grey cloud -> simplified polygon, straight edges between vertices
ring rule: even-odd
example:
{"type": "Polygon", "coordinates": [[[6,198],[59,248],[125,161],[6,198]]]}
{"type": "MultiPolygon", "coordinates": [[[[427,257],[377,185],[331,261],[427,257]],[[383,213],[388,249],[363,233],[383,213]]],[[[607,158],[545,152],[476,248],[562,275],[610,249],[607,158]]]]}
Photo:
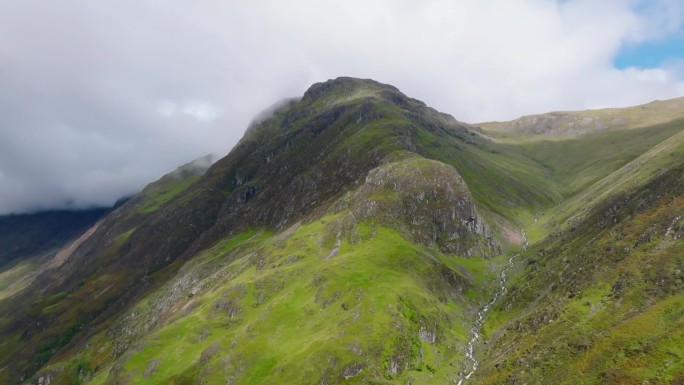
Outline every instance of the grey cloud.
{"type": "Polygon", "coordinates": [[[622,43],[660,36],[682,26],[681,9],[674,0],[663,0],[643,16],[634,12],[634,1],[586,1],[496,0],[485,6],[480,0],[415,2],[383,0],[368,2],[358,0],[324,2],[310,0],[274,1],[116,1],[106,2],[78,1],[7,0],[0,5],[0,214],[52,207],[110,204],[123,195],[134,193],[150,181],[188,161],[208,153],[225,154],[238,141],[254,116],[276,100],[300,95],[311,83],[343,75],[370,78],[393,84],[406,93],[467,122],[511,118],[523,114],[554,110],[626,105],[684,94],[680,66],[648,70],[616,70],[610,62],[622,43]]]}

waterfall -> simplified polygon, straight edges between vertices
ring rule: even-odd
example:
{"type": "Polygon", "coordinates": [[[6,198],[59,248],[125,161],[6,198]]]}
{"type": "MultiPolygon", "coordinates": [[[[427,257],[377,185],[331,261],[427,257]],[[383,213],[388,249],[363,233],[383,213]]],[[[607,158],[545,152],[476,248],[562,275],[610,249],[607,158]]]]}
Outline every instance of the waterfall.
{"type": "MultiPolygon", "coordinates": [[[[478,367],[479,363],[474,354],[474,348],[475,344],[481,337],[480,332],[484,322],[484,318],[489,310],[507,291],[506,284],[507,278],[506,273],[513,265],[515,260],[521,253],[515,253],[509,258],[506,266],[501,272],[499,276],[499,285],[493,297],[483,308],[478,311],[474,324],[470,330],[471,337],[466,347],[465,351],[466,357],[463,364],[471,369],[458,381],[457,385],[463,385],[466,380],[470,379],[478,367]]],[[[527,237],[525,231],[521,230],[523,241],[523,250],[527,250],[528,244],[527,237]]]]}

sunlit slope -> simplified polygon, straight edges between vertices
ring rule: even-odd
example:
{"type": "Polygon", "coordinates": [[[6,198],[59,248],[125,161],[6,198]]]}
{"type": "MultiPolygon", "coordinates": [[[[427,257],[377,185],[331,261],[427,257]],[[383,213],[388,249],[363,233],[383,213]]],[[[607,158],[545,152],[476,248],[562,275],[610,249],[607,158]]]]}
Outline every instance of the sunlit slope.
{"type": "Polygon", "coordinates": [[[684,275],[684,131],[659,144],[550,212],[538,225],[537,233],[550,234],[521,256],[513,286],[487,321],[485,328],[489,342],[483,349],[484,364],[475,381],[486,384],[516,381],[546,384],[668,384],[683,380],[684,368],[684,275]]]}
{"type": "Polygon", "coordinates": [[[277,233],[253,230],[223,240],[189,260],[170,281],[124,312],[111,326],[38,373],[43,377],[59,372],[53,383],[146,384],[191,383],[221,384],[378,382],[383,383],[413,383],[449,382],[456,379],[473,307],[485,297],[492,278],[486,258],[499,252],[487,226],[478,214],[466,185],[453,167],[409,153],[399,153],[369,173],[363,184],[336,200],[324,211],[277,233]]]}
{"type": "Polygon", "coordinates": [[[507,122],[491,122],[477,124],[501,140],[520,141],[559,140],[591,134],[616,130],[635,129],[657,126],[684,119],[684,97],[661,101],[654,101],[650,103],[638,106],[623,108],[614,108],[580,111],[553,112],[542,114],[526,116],[507,122]]]}
{"type": "MultiPolygon", "coordinates": [[[[88,323],[108,305],[115,301],[117,291],[129,284],[125,277],[134,270],[132,266],[117,266],[116,255],[134,228],[145,220],[152,212],[199,177],[209,167],[204,158],[180,168],[151,184],[143,191],[96,223],[106,210],[94,210],[86,212],[47,212],[25,217],[21,226],[13,225],[9,231],[3,231],[3,240],[18,233],[23,236],[21,242],[6,242],[19,246],[19,250],[40,250],[39,254],[27,256],[4,266],[0,276],[0,345],[0,383],[16,383],[22,376],[22,372],[29,373],[44,365],[52,355],[71,342],[74,337],[87,329],[88,323]],[[80,223],[87,223],[77,234],[72,229],[80,223]],[[72,231],[71,239],[62,239],[68,231],[72,231]],[[96,258],[91,254],[93,249],[97,250],[96,258]]],[[[13,218],[6,218],[6,224],[12,224],[13,218]]]]}
{"type": "MultiPolygon", "coordinates": [[[[214,164],[202,177],[167,185],[164,179],[154,184],[107,217],[93,235],[86,241],[57,269],[46,271],[40,279],[48,285],[31,285],[10,301],[0,303],[0,332],[6,337],[0,357],[0,375],[5,382],[18,383],[30,378],[37,382],[36,371],[59,361],[99,331],[108,329],[113,321],[142,298],[155,292],[176,275],[179,269],[202,252],[225,240],[248,231],[278,233],[315,214],[327,212],[331,204],[363,185],[372,170],[382,170],[381,165],[410,161],[411,166],[404,178],[423,174],[421,163],[404,159],[407,154],[448,168],[463,177],[462,186],[470,191],[465,203],[455,203],[454,207],[478,209],[461,217],[449,208],[422,221],[412,222],[421,210],[432,208],[418,203],[391,205],[397,195],[390,193],[373,203],[374,207],[395,207],[406,226],[388,227],[419,244],[450,255],[493,256],[509,242],[500,237],[502,225],[515,222],[516,215],[530,207],[541,208],[553,203],[553,195],[544,178],[532,171],[538,166],[518,153],[510,154],[473,132],[471,128],[404,95],[393,87],[368,80],[341,78],[312,86],[300,100],[289,102],[249,129],[245,136],[229,155],[214,164]],[[473,236],[466,230],[472,226],[480,232],[473,236]]],[[[354,212],[372,223],[382,216],[383,211],[372,211],[367,207],[354,212]]],[[[432,187],[423,184],[423,191],[415,192],[426,205],[430,200],[432,187]]],[[[412,183],[400,183],[408,190],[412,183]]]]}

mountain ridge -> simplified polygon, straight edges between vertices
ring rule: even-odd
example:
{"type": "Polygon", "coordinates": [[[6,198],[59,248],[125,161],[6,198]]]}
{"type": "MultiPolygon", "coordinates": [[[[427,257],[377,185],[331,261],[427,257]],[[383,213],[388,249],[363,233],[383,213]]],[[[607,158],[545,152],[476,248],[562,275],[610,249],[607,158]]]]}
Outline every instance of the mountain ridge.
{"type": "Polygon", "coordinates": [[[578,111],[558,111],[525,116],[506,122],[490,122],[476,123],[475,125],[483,128],[487,131],[507,137],[509,135],[518,133],[533,134],[525,140],[546,139],[561,139],[614,130],[643,128],[671,122],[671,121],[684,119],[684,97],[654,101],[634,107],[612,108],[578,111]]]}
{"type": "Polygon", "coordinates": [[[258,116],[233,151],[200,174],[190,172],[180,179],[162,178],[109,215],[65,263],[41,277],[48,285],[34,285],[0,302],[0,381],[8,383],[166,384],[223,383],[444,383],[465,380],[465,348],[472,345],[479,367],[472,380],[484,383],[553,382],[589,383],[645,380],[665,384],[677,380],[684,353],[662,341],[662,333],[649,329],[644,343],[656,344],[652,355],[646,351],[642,369],[624,358],[625,336],[609,334],[621,349],[605,349],[605,342],[591,333],[608,333],[621,319],[636,322],[629,310],[636,305],[638,316],[664,323],[662,308],[682,312],[677,291],[681,286],[682,210],[683,124],[676,120],[646,127],[600,132],[553,141],[526,140],[523,132],[513,139],[459,121],[401,93],[397,88],[366,79],[340,78],[313,85],[301,99],[291,99],[258,116]],[[602,321],[582,329],[554,327],[586,316],[585,306],[599,312],[602,321]],[[468,343],[479,309],[489,302],[493,308],[484,316],[482,335],[489,341],[468,343]],[[576,353],[588,351],[596,362],[583,372],[576,353]],[[659,357],[672,353],[668,370],[654,369],[659,357]],[[659,261],[665,268],[661,275],[648,261],[659,261]],[[509,281],[500,271],[511,262],[509,281]],[[504,282],[508,291],[491,299],[504,282]],[[576,159],[579,148],[595,149],[576,159]],[[535,346],[535,333],[548,344],[535,346]],[[540,358],[530,352],[530,345],[545,355],[540,358]],[[607,359],[620,365],[611,372],[607,359]],[[552,365],[554,358],[568,365],[552,365]]]}

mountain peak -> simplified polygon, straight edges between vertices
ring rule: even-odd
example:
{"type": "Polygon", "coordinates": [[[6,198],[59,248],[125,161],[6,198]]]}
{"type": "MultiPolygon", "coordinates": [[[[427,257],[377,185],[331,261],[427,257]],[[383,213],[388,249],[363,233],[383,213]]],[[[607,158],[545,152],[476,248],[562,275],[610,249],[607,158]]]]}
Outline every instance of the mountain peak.
{"type": "Polygon", "coordinates": [[[408,97],[395,87],[369,79],[361,79],[349,77],[339,77],[328,81],[313,84],[301,98],[290,98],[281,100],[257,115],[246,131],[238,146],[247,142],[259,142],[270,141],[287,131],[292,132],[303,129],[314,129],[313,135],[317,136],[329,127],[358,127],[372,121],[390,118],[389,114],[405,123],[422,117],[437,121],[440,126],[464,125],[452,117],[429,108],[421,101],[408,97]]]}
{"type": "Polygon", "coordinates": [[[390,94],[399,95],[405,98],[408,98],[395,87],[369,79],[362,79],[350,77],[339,77],[335,79],[330,79],[326,81],[313,84],[304,94],[303,100],[308,101],[333,98],[337,99],[347,97],[347,99],[365,96],[379,96],[384,93],[385,95],[390,94]]]}

